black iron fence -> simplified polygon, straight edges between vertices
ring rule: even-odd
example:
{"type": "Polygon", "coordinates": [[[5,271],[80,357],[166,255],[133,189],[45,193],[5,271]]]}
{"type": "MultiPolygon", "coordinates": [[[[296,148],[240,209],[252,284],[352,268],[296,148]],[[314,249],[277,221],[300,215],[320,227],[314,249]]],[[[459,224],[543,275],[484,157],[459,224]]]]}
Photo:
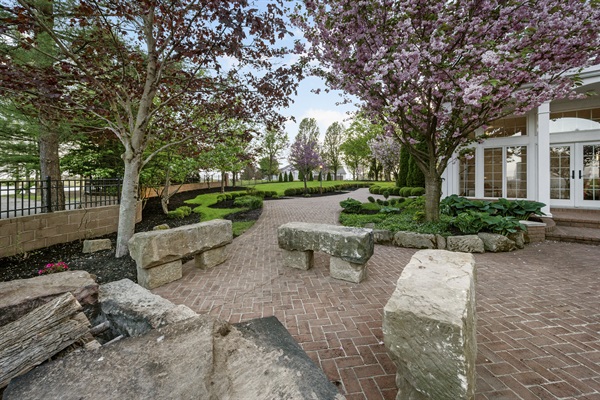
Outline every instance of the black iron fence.
{"type": "Polygon", "coordinates": [[[0,218],[8,218],[57,211],[119,204],[122,183],[122,179],[66,179],[54,180],[48,177],[43,180],[8,180],[0,181],[0,218]]]}

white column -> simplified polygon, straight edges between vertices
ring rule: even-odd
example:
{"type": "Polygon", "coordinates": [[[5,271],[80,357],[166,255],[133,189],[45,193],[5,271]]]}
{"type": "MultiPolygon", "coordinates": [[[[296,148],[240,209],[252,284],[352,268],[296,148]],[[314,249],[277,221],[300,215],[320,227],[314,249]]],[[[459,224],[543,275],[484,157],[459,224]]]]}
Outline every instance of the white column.
{"type": "Polygon", "coordinates": [[[547,102],[538,107],[537,124],[537,201],[547,204],[542,210],[547,216],[551,216],[550,209],[550,131],[550,104],[547,102]]]}

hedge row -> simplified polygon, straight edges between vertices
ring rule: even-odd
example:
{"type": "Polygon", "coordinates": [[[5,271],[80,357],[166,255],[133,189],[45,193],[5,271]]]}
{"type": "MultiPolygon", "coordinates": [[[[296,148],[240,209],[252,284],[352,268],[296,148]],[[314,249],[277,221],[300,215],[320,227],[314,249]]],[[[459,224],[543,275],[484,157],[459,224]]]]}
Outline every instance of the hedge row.
{"type": "Polygon", "coordinates": [[[266,191],[256,190],[252,188],[248,188],[246,192],[234,192],[221,194],[217,196],[217,203],[225,201],[235,200],[238,197],[250,195],[262,198],[273,198],[278,196],[277,191],[266,191]]]}
{"type": "MultiPolygon", "coordinates": [[[[323,193],[329,193],[346,189],[355,188],[361,188],[368,187],[372,184],[363,182],[354,182],[350,183],[338,184],[334,186],[323,187],[322,190],[323,193]]],[[[284,191],[284,196],[297,196],[304,195],[304,187],[299,187],[297,188],[289,188],[284,191]]],[[[307,194],[317,194],[321,192],[321,187],[307,187],[307,194]]]]}
{"type": "Polygon", "coordinates": [[[372,185],[369,190],[371,194],[383,194],[388,191],[388,195],[392,195],[404,197],[415,196],[420,196],[425,194],[425,189],[422,187],[401,187],[403,188],[395,187],[381,187],[377,185],[372,185]]]}

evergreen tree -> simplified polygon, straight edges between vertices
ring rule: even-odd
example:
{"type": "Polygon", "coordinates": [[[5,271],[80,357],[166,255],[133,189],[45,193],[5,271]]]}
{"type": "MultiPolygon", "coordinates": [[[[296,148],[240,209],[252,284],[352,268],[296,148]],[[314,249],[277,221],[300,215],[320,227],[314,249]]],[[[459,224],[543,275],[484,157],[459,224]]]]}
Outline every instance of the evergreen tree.
{"type": "Polygon", "coordinates": [[[328,171],[326,179],[328,181],[332,181],[332,179],[331,172],[328,171]]]}
{"type": "Polygon", "coordinates": [[[400,153],[400,162],[398,178],[396,186],[400,187],[404,187],[408,186],[407,181],[409,169],[409,164],[410,156],[408,150],[402,145],[400,153]]]}
{"type": "Polygon", "coordinates": [[[309,179],[307,180],[312,181],[314,180],[314,176],[312,170],[309,174],[309,179]]]}
{"type": "Polygon", "coordinates": [[[289,172],[288,181],[291,182],[295,181],[294,180],[293,174],[290,170],[289,172]]]}
{"type": "Polygon", "coordinates": [[[283,177],[281,171],[278,176],[278,180],[279,182],[283,182],[283,177]]]}
{"type": "Polygon", "coordinates": [[[300,181],[304,181],[304,174],[302,170],[299,170],[299,173],[298,178],[300,181]]]}

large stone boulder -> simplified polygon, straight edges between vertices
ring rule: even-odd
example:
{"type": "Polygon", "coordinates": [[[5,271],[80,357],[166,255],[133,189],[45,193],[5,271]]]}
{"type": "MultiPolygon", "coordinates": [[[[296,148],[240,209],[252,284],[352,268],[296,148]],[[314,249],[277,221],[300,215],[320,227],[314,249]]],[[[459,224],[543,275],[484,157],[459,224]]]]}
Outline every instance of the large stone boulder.
{"type": "Polygon", "coordinates": [[[143,336],[127,338],[94,351],[74,353],[62,359],[49,362],[12,381],[3,395],[5,400],[54,399],[137,399],[343,399],[323,374],[319,377],[313,374],[305,376],[305,369],[296,368],[288,362],[294,355],[255,339],[260,333],[249,334],[244,331],[207,315],[200,315],[193,318],[152,331],[143,336]]]}
{"type": "Polygon", "coordinates": [[[517,246],[516,246],[515,242],[509,239],[504,235],[481,232],[477,235],[483,242],[485,251],[492,252],[508,252],[516,250],[517,246]]]}
{"type": "Polygon", "coordinates": [[[85,241],[84,239],[82,253],[92,253],[104,250],[110,250],[112,246],[110,239],[89,239],[85,241]]]}
{"type": "Polygon", "coordinates": [[[15,321],[29,312],[66,292],[70,292],[82,306],[88,306],[96,304],[98,296],[98,285],[93,277],[85,271],[67,271],[63,272],[39,276],[34,278],[0,282],[0,326],[15,321]]]}
{"type": "Polygon", "coordinates": [[[149,231],[135,234],[128,243],[131,256],[136,262],[138,268],[148,269],[153,267],[171,262],[231,243],[233,238],[231,221],[225,220],[213,220],[166,230],[149,231]]]}
{"type": "Polygon", "coordinates": [[[365,264],[374,252],[374,241],[372,229],[356,228],[332,225],[296,222],[291,222],[283,225],[278,228],[278,242],[280,248],[291,251],[322,251],[330,255],[355,264],[365,264]]]}
{"type": "Polygon", "coordinates": [[[437,248],[436,240],[436,236],[432,234],[423,234],[405,231],[398,231],[394,236],[393,240],[393,244],[398,247],[410,248],[425,249],[433,249],[437,248]]]}
{"type": "Polygon", "coordinates": [[[451,236],[447,238],[446,243],[446,249],[450,251],[470,253],[485,253],[484,242],[476,235],[464,235],[462,236],[451,236]]]}
{"type": "MultiPolygon", "coordinates": [[[[113,328],[114,335],[137,336],[144,334],[153,329],[194,317],[198,314],[184,305],[176,305],[160,296],[154,294],[128,279],[111,282],[100,286],[99,295],[99,302],[102,320],[108,320],[113,328]]],[[[96,324],[104,321],[95,321],[96,324]]]]}
{"type": "Polygon", "coordinates": [[[403,271],[397,283],[394,293],[384,308],[383,331],[385,343],[397,367],[398,400],[445,399],[473,399],[475,394],[476,328],[475,288],[476,274],[473,254],[451,252],[443,250],[423,250],[416,252],[403,271]]]}

